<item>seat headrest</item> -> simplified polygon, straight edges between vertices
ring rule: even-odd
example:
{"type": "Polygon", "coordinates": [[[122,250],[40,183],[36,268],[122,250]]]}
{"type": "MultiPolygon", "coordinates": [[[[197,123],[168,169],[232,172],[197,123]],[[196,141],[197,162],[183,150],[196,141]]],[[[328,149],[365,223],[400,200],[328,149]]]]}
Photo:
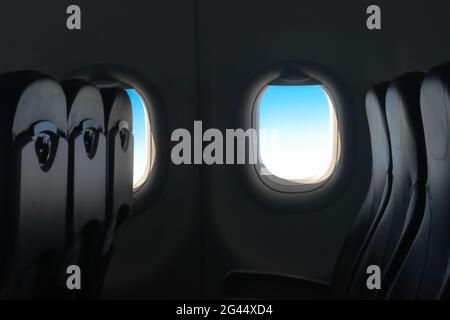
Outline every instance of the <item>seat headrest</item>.
{"type": "Polygon", "coordinates": [[[373,159],[382,159],[385,168],[390,169],[391,165],[390,142],[386,116],[386,95],[389,83],[387,82],[382,82],[372,87],[366,95],[366,111],[370,134],[373,159]]]}
{"type": "Polygon", "coordinates": [[[419,72],[412,72],[403,75],[395,79],[389,86],[386,97],[386,107],[387,119],[391,142],[392,156],[397,153],[397,158],[401,163],[396,164],[400,167],[410,171],[413,179],[422,179],[426,177],[426,155],[420,107],[420,89],[424,74],[419,72]]]}
{"type": "Polygon", "coordinates": [[[68,106],[68,132],[69,134],[85,120],[94,120],[100,130],[104,131],[105,127],[103,101],[99,89],[93,84],[87,81],[81,80],[69,80],[61,82],[67,98],[68,106]]]}
{"type": "Polygon", "coordinates": [[[42,121],[47,121],[53,123],[59,131],[65,136],[67,132],[66,109],[66,99],[62,88],[57,80],[52,77],[38,72],[30,71],[22,71],[24,72],[9,73],[3,74],[0,78],[0,89],[2,102],[8,109],[3,111],[3,117],[10,119],[12,124],[7,124],[13,138],[23,133],[28,130],[36,123],[42,121]]]}
{"type": "Polygon", "coordinates": [[[431,157],[438,160],[446,159],[448,152],[449,129],[450,97],[449,89],[450,85],[450,64],[445,64],[431,69],[424,79],[421,92],[421,105],[425,136],[427,147],[431,157]]]}
{"type": "Polygon", "coordinates": [[[129,131],[132,131],[132,106],[131,101],[127,93],[124,89],[120,88],[106,88],[100,90],[103,98],[105,110],[105,116],[106,126],[108,131],[117,127],[119,123],[124,121],[127,123],[129,131]]]}

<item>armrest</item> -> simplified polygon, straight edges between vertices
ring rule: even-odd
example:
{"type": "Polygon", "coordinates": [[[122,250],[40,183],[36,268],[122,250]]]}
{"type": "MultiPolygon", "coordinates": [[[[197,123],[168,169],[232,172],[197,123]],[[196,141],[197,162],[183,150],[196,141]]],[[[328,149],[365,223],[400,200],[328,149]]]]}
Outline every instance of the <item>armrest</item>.
{"type": "Polygon", "coordinates": [[[328,299],[332,298],[332,288],[331,284],[323,281],[303,277],[258,271],[240,270],[233,270],[226,275],[224,280],[222,289],[225,295],[230,298],[257,299],[328,299]]]}

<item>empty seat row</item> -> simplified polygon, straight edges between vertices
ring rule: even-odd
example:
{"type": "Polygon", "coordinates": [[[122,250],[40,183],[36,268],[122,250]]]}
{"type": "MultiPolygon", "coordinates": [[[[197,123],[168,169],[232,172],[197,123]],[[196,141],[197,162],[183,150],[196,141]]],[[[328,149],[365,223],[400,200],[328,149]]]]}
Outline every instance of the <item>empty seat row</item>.
{"type": "Polygon", "coordinates": [[[0,296],[5,298],[43,298],[63,294],[71,296],[66,286],[66,268],[70,265],[78,265],[83,272],[81,298],[98,294],[105,266],[111,253],[112,239],[118,221],[123,219],[130,211],[132,192],[132,162],[133,146],[131,104],[125,91],[119,88],[98,89],[94,84],[81,80],[69,80],[60,82],[49,76],[38,72],[26,71],[0,75],[1,135],[0,142],[3,149],[1,164],[0,194],[2,208],[0,212],[0,296]],[[107,198],[110,190],[122,196],[107,198]]]}
{"type": "Polygon", "coordinates": [[[386,114],[390,137],[392,164],[392,187],[388,202],[384,211],[380,213],[380,219],[374,227],[374,232],[367,239],[353,272],[353,276],[348,293],[350,297],[361,298],[372,298],[381,293],[377,290],[369,290],[366,283],[367,275],[366,271],[368,266],[373,265],[380,267],[382,278],[382,285],[391,282],[386,278],[392,274],[397,267],[395,264],[404,257],[405,253],[416,233],[423,214],[425,194],[426,170],[426,154],[420,108],[420,89],[424,74],[417,72],[402,75],[390,84],[386,93],[386,114]]]}
{"type": "Polygon", "coordinates": [[[392,277],[392,284],[385,293],[387,298],[394,299],[416,298],[421,299],[449,298],[448,293],[450,270],[450,207],[449,197],[450,177],[449,133],[450,121],[450,63],[432,69],[427,74],[421,88],[420,97],[421,112],[423,121],[427,161],[427,179],[422,219],[411,245],[406,252],[405,257],[398,262],[397,272],[392,277]]]}
{"type": "Polygon", "coordinates": [[[450,63],[432,69],[425,74],[412,73],[399,77],[391,83],[386,94],[386,108],[393,163],[393,185],[387,208],[382,212],[380,222],[374,221],[374,234],[367,237],[366,243],[361,248],[357,268],[347,294],[352,298],[407,299],[431,299],[448,298],[450,238],[450,211],[448,191],[450,172],[450,166],[448,154],[449,143],[450,109],[450,63]],[[369,290],[363,280],[367,275],[362,276],[364,269],[373,264],[380,265],[382,273],[382,288],[378,290],[369,290]]]}
{"type": "Polygon", "coordinates": [[[448,298],[450,235],[449,185],[450,181],[449,145],[450,107],[450,64],[435,67],[427,73],[413,72],[402,75],[391,82],[376,84],[366,95],[366,107],[372,150],[372,177],[368,192],[355,223],[342,248],[331,283],[326,283],[312,279],[246,271],[232,271],[225,277],[224,290],[227,295],[237,297],[272,297],[376,299],[429,299],[448,298]],[[381,272],[381,288],[369,288],[367,281],[369,275],[367,271],[369,266],[378,266],[381,272]]]}

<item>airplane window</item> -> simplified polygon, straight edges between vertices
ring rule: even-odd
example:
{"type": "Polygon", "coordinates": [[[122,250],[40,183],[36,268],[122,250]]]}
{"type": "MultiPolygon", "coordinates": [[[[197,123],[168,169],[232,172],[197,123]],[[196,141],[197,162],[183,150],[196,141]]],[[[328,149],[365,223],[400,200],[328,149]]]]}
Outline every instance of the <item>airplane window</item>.
{"type": "Polygon", "coordinates": [[[336,114],[332,99],[323,85],[272,85],[268,84],[259,97],[259,106],[257,110],[257,118],[259,141],[259,175],[282,185],[315,185],[325,182],[333,172],[339,157],[339,135],[336,114]]]}
{"type": "Polygon", "coordinates": [[[133,186],[135,191],[141,186],[142,186],[149,176],[155,157],[155,146],[149,118],[149,113],[144,101],[138,92],[133,89],[126,89],[127,92],[130,98],[132,105],[133,124],[134,146],[134,159],[133,186]]]}

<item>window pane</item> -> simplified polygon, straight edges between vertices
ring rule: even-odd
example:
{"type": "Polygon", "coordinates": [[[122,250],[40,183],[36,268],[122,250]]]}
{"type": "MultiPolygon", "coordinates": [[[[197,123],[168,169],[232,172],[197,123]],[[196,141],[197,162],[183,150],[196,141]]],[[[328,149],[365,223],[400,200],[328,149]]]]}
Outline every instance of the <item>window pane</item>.
{"type": "Polygon", "coordinates": [[[328,177],[334,168],[338,147],[337,128],[335,112],[331,100],[321,85],[307,85],[295,86],[271,85],[265,89],[260,99],[259,112],[259,149],[260,159],[263,165],[261,174],[277,176],[276,177],[298,183],[316,183],[328,177]]]}
{"type": "Polygon", "coordinates": [[[153,139],[151,135],[150,123],[147,109],[140,95],[133,89],[126,89],[127,92],[130,98],[132,105],[133,124],[134,146],[134,161],[133,184],[135,189],[143,184],[148,177],[151,167],[152,161],[154,157],[153,152],[154,148],[153,139]]]}

